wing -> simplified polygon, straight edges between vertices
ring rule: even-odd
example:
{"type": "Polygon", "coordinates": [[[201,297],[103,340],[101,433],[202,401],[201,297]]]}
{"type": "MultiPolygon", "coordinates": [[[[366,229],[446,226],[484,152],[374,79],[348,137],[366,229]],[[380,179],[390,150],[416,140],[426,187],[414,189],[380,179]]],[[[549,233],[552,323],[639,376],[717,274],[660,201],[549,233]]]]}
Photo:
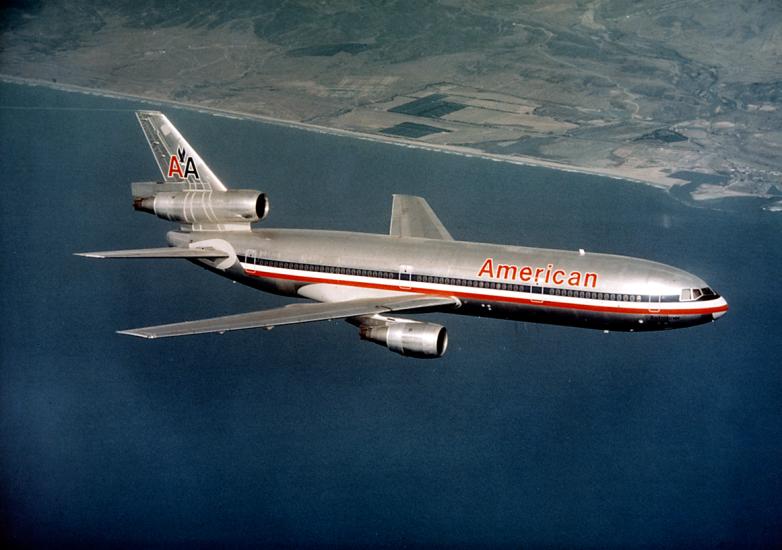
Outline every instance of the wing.
{"type": "Polygon", "coordinates": [[[356,300],[332,303],[317,303],[295,304],[285,307],[274,309],[186,322],[163,325],[119,331],[118,333],[147,338],[158,338],[216,332],[221,333],[228,331],[256,328],[269,328],[275,326],[338,319],[381,313],[439,308],[460,305],[459,299],[453,297],[427,296],[409,294],[401,296],[356,300]]]}
{"type": "Polygon", "coordinates": [[[155,111],[137,111],[136,115],[162,174],[164,183],[175,183],[184,185],[184,190],[204,190],[225,191],[226,187],[222,183],[163,113],[155,111]]]}
{"type": "Polygon", "coordinates": [[[394,194],[393,201],[390,230],[390,235],[402,237],[417,237],[446,240],[453,240],[452,236],[443,225],[426,201],[422,197],[394,194]]]}
{"type": "Polygon", "coordinates": [[[212,248],[186,248],[165,247],[161,248],[91,252],[77,253],[75,255],[94,258],[197,258],[214,259],[227,258],[229,255],[225,252],[212,248]]]}

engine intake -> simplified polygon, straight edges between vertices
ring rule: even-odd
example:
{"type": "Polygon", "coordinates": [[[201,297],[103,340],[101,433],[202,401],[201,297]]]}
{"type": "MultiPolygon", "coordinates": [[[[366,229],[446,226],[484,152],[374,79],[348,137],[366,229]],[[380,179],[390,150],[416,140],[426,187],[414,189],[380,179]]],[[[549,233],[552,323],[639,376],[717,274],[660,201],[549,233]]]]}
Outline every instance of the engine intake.
{"type": "Polygon", "coordinates": [[[265,193],[253,190],[229,190],[227,191],[197,191],[159,192],[147,197],[135,197],[133,205],[136,210],[148,212],[167,220],[190,224],[245,223],[258,222],[267,216],[269,209],[269,202],[265,193]]]}
{"type": "Polygon", "coordinates": [[[361,338],[376,343],[386,346],[391,351],[407,356],[422,358],[434,358],[441,357],[447,349],[448,340],[446,328],[437,324],[417,322],[396,322],[377,326],[361,325],[359,334],[361,338]]]}

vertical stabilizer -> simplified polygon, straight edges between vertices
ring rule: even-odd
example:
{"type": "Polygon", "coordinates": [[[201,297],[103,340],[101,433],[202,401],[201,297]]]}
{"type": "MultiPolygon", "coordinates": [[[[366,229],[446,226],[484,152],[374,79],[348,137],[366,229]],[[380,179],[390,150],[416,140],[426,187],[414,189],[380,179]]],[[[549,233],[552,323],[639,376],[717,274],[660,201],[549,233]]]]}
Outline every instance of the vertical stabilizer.
{"type": "Polygon", "coordinates": [[[162,174],[164,183],[181,184],[184,191],[226,191],[226,187],[222,183],[163,113],[156,111],[137,111],[136,115],[162,174]]]}

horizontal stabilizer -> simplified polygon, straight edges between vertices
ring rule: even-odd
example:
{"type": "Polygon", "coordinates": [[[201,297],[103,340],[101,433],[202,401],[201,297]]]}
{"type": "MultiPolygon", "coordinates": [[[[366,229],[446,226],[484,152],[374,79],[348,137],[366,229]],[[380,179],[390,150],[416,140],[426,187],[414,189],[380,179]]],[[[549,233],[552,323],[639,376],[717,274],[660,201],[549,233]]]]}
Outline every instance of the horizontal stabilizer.
{"type": "Polygon", "coordinates": [[[133,198],[147,198],[154,197],[157,193],[164,192],[182,192],[185,188],[184,184],[178,183],[148,182],[131,182],[131,190],[133,198]]]}
{"type": "Polygon", "coordinates": [[[433,211],[425,199],[415,196],[394,194],[393,200],[390,230],[390,235],[401,237],[414,237],[447,240],[454,240],[450,234],[433,211]]]}
{"type": "Polygon", "coordinates": [[[458,306],[460,302],[456,297],[426,296],[411,294],[402,296],[355,300],[332,303],[310,303],[294,304],[286,307],[193,321],[119,331],[117,333],[147,338],[157,338],[229,331],[256,328],[269,328],[275,326],[345,318],[383,313],[458,306]]]}
{"type": "Polygon", "coordinates": [[[77,253],[75,255],[93,258],[123,258],[128,259],[151,258],[194,258],[217,259],[230,257],[228,253],[212,248],[186,248],[164,247],[162,248],[155,248],[128,250],[106,251],[95,252],[77,253]]]}

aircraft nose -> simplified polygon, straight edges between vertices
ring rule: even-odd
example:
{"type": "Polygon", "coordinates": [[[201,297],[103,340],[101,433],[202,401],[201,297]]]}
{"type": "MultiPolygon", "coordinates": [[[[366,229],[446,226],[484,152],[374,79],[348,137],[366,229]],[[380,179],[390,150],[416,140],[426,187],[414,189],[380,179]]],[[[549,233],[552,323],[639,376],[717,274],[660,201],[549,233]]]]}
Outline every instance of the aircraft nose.
{"type": "Polygon", "coordinates": [[[720,308],[716,311],[712,313],[713,320],[717,320],[726,314],[729,308],[727,302],[724,298],[720,298],[720,308]]]}

